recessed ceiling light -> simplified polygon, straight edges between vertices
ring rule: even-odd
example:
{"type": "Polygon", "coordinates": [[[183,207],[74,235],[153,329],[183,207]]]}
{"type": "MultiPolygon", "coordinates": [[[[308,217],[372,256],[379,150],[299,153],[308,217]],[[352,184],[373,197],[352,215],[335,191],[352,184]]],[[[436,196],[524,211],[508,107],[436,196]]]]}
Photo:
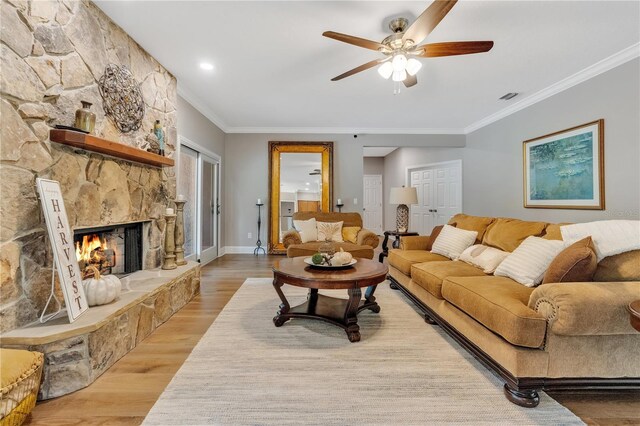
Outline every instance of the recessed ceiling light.
{"type": "Polygon", "coordinates": [[[310,182],[306,182],[305,185],[310,185],[310,182]]]}
{"type": "Polygon", "coordinates": [[[214,69],[214,67],[213,65],[209,63],[203,62],[204,63],[200,63],[200,68],[204,70],[210,71],[214,69]]]}

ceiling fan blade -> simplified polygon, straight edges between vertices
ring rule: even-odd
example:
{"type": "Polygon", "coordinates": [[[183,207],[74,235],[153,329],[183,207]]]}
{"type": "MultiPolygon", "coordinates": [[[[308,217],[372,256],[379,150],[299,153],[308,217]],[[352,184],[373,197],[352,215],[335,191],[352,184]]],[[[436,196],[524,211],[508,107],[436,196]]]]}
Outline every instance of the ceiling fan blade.
{"type": "Polygon", "coordinates": [[[402,38],[403,41],[412,40],[415,46],[416,45],[423,41],[435,28],[457,2],[457,0],[435,0],[412,24],[405,32],[402,38]]]}
{"type": "Polygon", "coordinates": [[[385,47],[385,46],[380,43],[373,41],[357,37],[335,32],[331,31],[327,31],[323,33],[323,36],[334,39],[339,41],[368,49],[377,51],[385,47]]]}
{"type": "Polygon", "coordinates": [[[409,88],[416,85],[417,83],[417,77],[416,75],[412,76],[411,75],[407,75],[407,77],[403,82],[403,83],[405,86],[405,87],[409,88]]]}
{"type": "Polygon", "coordinates": [[[390,59],[390,57],[386,57],[368,62],[355,68],[344,73],[331,79],[331,81],[337,81],[355,74],[373,67],[386,61],[390,59]]]}
{"type": "Polygon", "coordinates": [[[461,42],[447,42],[427,44],[419,47],[416,51],[420,52],[421,49],[423,51],[417,55],[423,57],[438,57],[471,54],[486,52],[492,49],[494,42],[492,41],[463,41],[461,42]]]}

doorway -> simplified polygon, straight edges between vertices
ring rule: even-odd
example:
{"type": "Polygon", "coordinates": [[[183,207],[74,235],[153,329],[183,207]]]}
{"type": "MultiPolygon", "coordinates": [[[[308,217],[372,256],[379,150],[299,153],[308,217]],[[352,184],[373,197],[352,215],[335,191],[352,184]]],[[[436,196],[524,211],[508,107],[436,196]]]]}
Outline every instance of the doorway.
{"type": "Polygon", "coordinates": [[[221,164],[220,157],[214,153],[207,151],[184,137],[179,136],[180,143],[178,165],[177,193],[184,196],[187,201],[184,208],[185,240],[185,258],[205,264],[218,257],[219,253],[220,227],[220,172],[221,164]]]}
{"type": "Polygon", "coordinates": [[[407,176],[408,182],[412,187],[416,187],[418,196],[418,204],[410,206],[410,229],[422,235],[430,235],[433,227],[445,224],[455,215],[462,212],[462,160],[455,160],[446,162],[407,167],[407,176]]]}
{"type": "Polygon", "coordinates": [[[383,232],[383,219],[382,214],[383,204],[382,199],[383,195],[382,182],[382,175],[364,175],[363,186],[364,190],[363,199],[363,224],[365,228],[381,236],[383,232]]]}

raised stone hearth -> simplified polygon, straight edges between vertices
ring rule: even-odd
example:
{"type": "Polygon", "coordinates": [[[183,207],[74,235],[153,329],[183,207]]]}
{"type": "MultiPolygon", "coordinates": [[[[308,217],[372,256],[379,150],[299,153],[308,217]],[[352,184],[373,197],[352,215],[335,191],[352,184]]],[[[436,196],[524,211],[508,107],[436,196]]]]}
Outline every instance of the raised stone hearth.
{"type": "Polygon", "coordinates": [[[131,350],[187,303],[200,291],[200,265],[194,262],[190,262],[172,271],[157,269],[140,271],[122,279],[123,289],[127,289],[117,300],[109,304],[91,308],[73,323],[69,324],[66,314],[44,324],[37,323],[3,334],[0,340],[2,347],[22,348],[45,353],[45,363],[39,399],[47,399],[61,396],[88,386],[125,354],[131,350]]]}

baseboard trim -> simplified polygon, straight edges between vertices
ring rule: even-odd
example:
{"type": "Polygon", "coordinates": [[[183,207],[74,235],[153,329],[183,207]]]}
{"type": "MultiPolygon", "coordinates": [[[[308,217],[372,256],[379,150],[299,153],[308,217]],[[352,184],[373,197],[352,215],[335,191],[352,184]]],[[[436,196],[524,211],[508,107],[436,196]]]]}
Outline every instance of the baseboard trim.
{"type": "Polygon", "coordinates": [[[226,254],[253,254],[254,252],[255,247],[253,246],[224,246],[220,251],[220,256],[224,256],[226,254]]]}

